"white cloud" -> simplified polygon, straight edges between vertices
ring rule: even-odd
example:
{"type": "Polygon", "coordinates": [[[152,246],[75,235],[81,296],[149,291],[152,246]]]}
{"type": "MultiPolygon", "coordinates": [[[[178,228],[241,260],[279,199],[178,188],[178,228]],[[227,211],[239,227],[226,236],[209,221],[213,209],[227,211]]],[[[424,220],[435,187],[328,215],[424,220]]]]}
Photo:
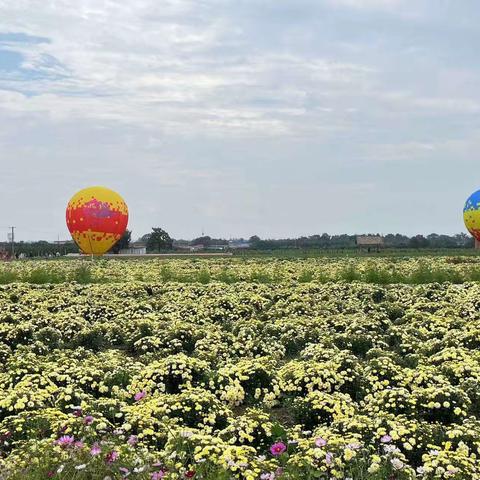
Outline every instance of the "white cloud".
{"type": "MultiPolygon", "coordinates": [[[[475,45],[474,30],[450,31],[446,42],[445,30],[467,15],[458,8],[448,12],[432,0],[409,2],[398,0],[291,0],[266,2],[225,0],[126,0],[122,2],[76,1],[0,0],[0,32],[20,33],[46,39],[38,41],[4,41],[0,48],[21,54],[23,61],[15,68],[0,69],[0,161],[12,186],[1,192],[0,203],[12,203],[18,188],[35,191],[39,209],[54,208],[58,199],[40,197],[42,188],[66,196],[93,177],[126,191],[138,212],[153,210],[172,227],[174,235],[188,236],[188,222],[202,221],[202,216],[218,215],[232,234],[255,233],[241,230],[253,220],[255,229],[266,220],[259,212],[270,215],[271,236],[285,227],[274,205],[289,204],[288,211],[300,211],[294,222],[298,232],[318,214],[325,223],[329,215],[318,212],[319,206],[304,207],[307,197],[324,188],[323,202],[338,187],[327,188],[321,185],[345,185],[337,190],[342,196],[358,185],[380,185],[389,175],[381,170],[386,159],[389,167],[405,165],[396,175],[405,179],[416,174],[408,159],[419,159],[428,165],[445,155],[467,165],[478,142],[467,142],[480,108],[479,74],[475,56],[467,53],[467,45],[475,45]],[[371,161],[381,159],[373,169],[357,170],[358,160],[371,161]],[[422,22],[410,21],[412,13],[422,12],[422,22]],[[175,211],[167,208],[172,197],[176,198],[175,211]],[[428,23],[432,11],[437,23],[428,23]]],[[[137,214],[138,230],[151,226],[137,214]]],[[[372,192],[369,186],[357,196],[362,200],[372,192]]]]}
{"type": "Polygon", "coordinates": [[[405,0],[327,0],[328,3],[334,6],[338,6],[351,7],[358,9],[392,9],[397,7],[405,3],[405,0]]]}

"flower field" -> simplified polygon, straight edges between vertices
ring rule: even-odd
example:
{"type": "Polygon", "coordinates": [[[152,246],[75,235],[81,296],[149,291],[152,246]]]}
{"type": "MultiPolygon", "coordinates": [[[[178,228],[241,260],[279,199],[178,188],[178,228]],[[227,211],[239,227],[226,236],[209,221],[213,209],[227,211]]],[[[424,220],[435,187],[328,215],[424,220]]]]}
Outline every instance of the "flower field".
{"type": "Polygon", "coordinates": [[[480,257],[473,256],[453,257],[353,257],[340,258],[333,257],[294,259],[253,258],[189,259],[172,259],[167,261],[158,259],[138,260],[97,260],[93,262],[85,260],[51,261],[52,260],[19,262],[0,265],[0,284],[20,282],[37,284],[70,282],[89,283],[164,282],[201,283],[220,282],[230,284],[242,282],[257,283],[279,283],[290,284],[294,282],[303,283],[313,281],[320,283],[343,281],[358,281],[377,284],[423,284],[437,282],[463,283],[469,281],[480,281],[480,257]]]}
{"type": "Polygon", "coordinates": [[[0,268],[0,479],[176,479],[191,478],[211,480],[336,479],[369,480],[437,479],[480,480],[480,289],[477,257],[416,259],[206,260],[97,261],[86,267],[82,261],[20,262],[0,268]]]}

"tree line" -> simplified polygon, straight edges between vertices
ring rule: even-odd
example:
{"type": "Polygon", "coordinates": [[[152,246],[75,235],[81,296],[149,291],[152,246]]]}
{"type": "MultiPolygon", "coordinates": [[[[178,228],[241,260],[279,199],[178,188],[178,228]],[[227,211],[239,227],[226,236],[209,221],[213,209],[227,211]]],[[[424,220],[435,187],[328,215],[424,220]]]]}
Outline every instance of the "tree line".
{"type": "MultiPolygon", "coordinates": [[[[218,238],[214,238],[205,235],[191,240],[175,240],[163,229],[159,227],[154,227],[151,232],[141,236],[138,241],[146,246],[147,253],[155,253],[181,250],[190,247],[202,247],[208,250],[213,247],[234,248],[236,244],[241,244],[250,250],[267,251],[274,250],[305,249],[330,249],[335,250],[356,248],[356,235],[343,234],[339,235],[330,235],[326,233],[295,238],[277,239],[261,239],[257,234],[247,239],[240,238],[234,241],[218,238]]],[[[429,249],[474,248],[474,239],[464,233],[453,235],[446,235],[433,233],[427,236],[421,235],[410,236],[399,234],[388,234],[383,237],[385,248],[398,249],[429,249]]],[[[16,255],[27,257],[43,257],[65,255],[72,253],[78,253],[78,248],[73,241],[64,243],[41,241],[34,242],[16,242],[14,246],[16,255]]],[[[128,229],[109,253],[116,254],[132,245],[132,232],[128,229]]],[[[11,245],[6,243],[0,246],[0,250],[10,251],[11,245]]]]}
{"type": "MultiPolygon", "coordinates": [[[[279,239],[261,239],[257,234],[247,239],[242,238],[231,241],[224,239],[207,236],[198,237],[191,240],[175,240],[162,228],[154,227],[151,232],[140,237],[139,242],[146,245],[148,253],[177,250],[183,247],[196,247],[201,246],[206,249],[214,247],[223,247],[228,248],[233,244],[242,244],[252,250],[262,250],[260,251],[291,249],[351,249],[356,248],[357,235],[342,234],[338,235],[330,235],[326,233],[295,238],[279,239]]],[[[475,239],[464,233],[449,235],[433,233],[427,236],[421,235],[410,236],[399,234],[388,234],[383,237],[385,248],[411,249],[426,249],[473,248],[475,239]]],[[[127,231],[121,241],[115,246],[115,250],[122,248],[128,248],[131,238],[131,232],[127,231]]],[[[380,236],[377,234],[368,234],[372,236],[380,236]]]]}
{"type": "MultiPolygon", "coordinates": [[[[298,248],[303,249],[347,249],[356,247],[356,243],[357,235],[330,235],[326,233],[321,235],[303,236],[298,238],[278,239],[261,239],[257,236],[254,236],[249,239],[250,247],[257,250],[269,250],[298,248]]],[[[416,249],[421,248],[431,248],[435,249],[450,248],[473,248],[474,244],[474,239],[470,236],[463,233],[452,235],[445,235],[433,233],[426,236],[422,235],[408,236],[400,234],[388,234],[383,237],[385,248],[412,248],[416,249]]],[[[378,234],[370,236],[380,236],[378,234]]]]}

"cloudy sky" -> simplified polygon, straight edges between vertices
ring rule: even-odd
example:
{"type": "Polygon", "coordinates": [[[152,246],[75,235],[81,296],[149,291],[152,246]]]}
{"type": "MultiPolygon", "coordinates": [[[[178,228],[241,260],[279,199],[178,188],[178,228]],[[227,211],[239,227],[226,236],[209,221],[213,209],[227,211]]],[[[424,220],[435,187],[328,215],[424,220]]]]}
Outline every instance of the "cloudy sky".
{"type": "Polygon", "coordinates": [[[0,0],[0,241],[6,239],[8,225],[16,225],[19,240],[68,238],[64,217],[65,205],[76,190],[92,185],[104,185],[119,191],[128,202],[134,238],[160,225],[176,238],[192,238],[204,231],[212,236],[236,237],[256,234],[268,238],[319,233],[400,232],[407,234],[464,232],[461,211],[466,197],[480,186],[480,2],[473,0],[0,0]]]}

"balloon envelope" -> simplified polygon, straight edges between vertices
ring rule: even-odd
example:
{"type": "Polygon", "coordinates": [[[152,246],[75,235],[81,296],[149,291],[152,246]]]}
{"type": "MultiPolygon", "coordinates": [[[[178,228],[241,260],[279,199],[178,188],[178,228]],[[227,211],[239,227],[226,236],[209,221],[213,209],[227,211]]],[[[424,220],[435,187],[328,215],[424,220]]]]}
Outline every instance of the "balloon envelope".
{"type": "Polygon", "coordinates": [[[480,241],[480,190],[471,195],[467,200],[464,209],[464,219],[465,225],[469,232],[474,236],[476,240],[480,241]]]}
{"type": "Polygon", "coordinates": [[[69,202],[66,211],[66,222],[72,237],[84,254],[101,255],[109,251],[125,232],[128,222],[128,208],[122,197],[117,193],[105,187],[97,186],[84,189],[75,194],[69,202]]]}

